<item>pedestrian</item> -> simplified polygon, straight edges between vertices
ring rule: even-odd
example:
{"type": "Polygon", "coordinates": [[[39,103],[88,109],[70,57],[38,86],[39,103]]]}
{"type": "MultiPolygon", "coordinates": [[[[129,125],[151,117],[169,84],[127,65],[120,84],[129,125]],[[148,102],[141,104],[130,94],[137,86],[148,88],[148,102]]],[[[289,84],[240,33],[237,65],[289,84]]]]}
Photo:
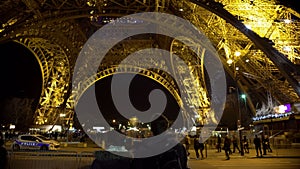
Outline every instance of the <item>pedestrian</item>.
{"type": "Polygon", "coordinates": [[[243,146],[245,153],[249,153],[249,145],[248,140],[246,136],[243,136],[243,146]]]}
{"type": "Polygon", "coordinates": [[[7,155],[8,155],[6,148],[4,146],[4,140],[2,139],[0,139],[0,169],[5,169],[7,166],[8,159],[7,155]]]}
{"type": "Polygon", "coordinates": [[[267,137],[266,140],[267,144],[267,148],[268,152],[272,153],[272,150],[270,145],[270,141],[268,135],[265,137],[267,137]]]}
{"type": "Polygon", "coordinates": [[[219,134],[217,137],[217,145],[216,143],[217,152],[221,152],[221,148],[222,150],[221,146],[222,140],[221,142],[221,137],[219,134]]]}
{"type": "Polygon", "coordinates": [[[54,139],[57,140],[58,138],[58,132],[56,130],[54,133],[54,139]]]}
{"type": "MultiPolygon", "coordinates": [[[[146,169],[167,168],[171,168],[171,166],[175,168],[186,169],[188,168],[187,163],[187,159],[186,148],[180,143],[175,144],[177,141],[174,134],[175,133],[169,132],[166,133],[170,136],[169,137],[165,137],[169,139],[164,139],[165,145],[174,144],[175,146],[169,150],[157,155],[151,157],[139,158],[134,158],[131,164],[131,169],[146,169]]],[[[164,116],[160,116],[155,120],[151,122],[151,130],[153,134],[153,136],[156,136],[168,130],[170,125],[170,121],[164,116]]],[[[150,147],[154,147],[157,143],[154,141],[145,141],[139,146],[141,147],[135,147],[141,152],[145,151],[149,151],[150,147]]],[[[110,166],[110,169],[115,167],[110,166]]]]}
{"type": "MultiPolygon", "coordinates": [[[[163,132],[167,131],[167,135],[163,141],[158,139],[154,141],[145,139],[143,140],[143,144],[138,144],[132,148],[129,152],[133,152],[130,158],[112,154],[113,153],[103,151],[111,155],[103,155],[104,159],[102,158],[96,158],[93,162],[90,168],[93,169],[172,169],[188,169],[187,162],[186,150],[182,143],[177,143],[177,141],[175,133],[168,131],[170,122],[166,117],[160,116],[155,120],[151,122],[151,129],[153,136],[157,136],[163,132]],[[157,146],[161,145],[163,143],[165,144],[161,146],[168,146],[174,144],[174,146],[170,150],[162,152],[159,154],[152,156],[140,158],[139,156],[135,157],[136,152],[140,152],[151,151],[151,148],[155,147],[158,148],[157,146]],[[105,159],[105,158],[113,157],[109,159],[105,159]]],[[[123,139],[119,140],[123,142],[123,139]]],[[[118,138],[112,138],[115,139],[120,139],[118,138]]]]}
{"type": "Polygon", "coordinates": [[[272,153],[272,150],[270,146],[270,143],[268,135],[265,135],[262,140],[263,150],[263,155],[266,155],[267,153],[267,151],[271,153],[272,153]]]}
{"type": "Polygon", "coordinates": [[[233,153],[235,153],[236,148],[240,154],[240,150],[238,146],[238,141],[235,135],[233,135],[232,139],[233,149],[233,153]]]}
{"type": "Polygon", "coordinates": [[[196,156],[197,161],[199,158],[199,152],[200,146],[198,137],[197,134],[194,138],[193,143],[194,141],[194,149],[196,156]]]}
{"type": "Polygon", "coordinates": [[[228,135],[226,135],[224,141],[224,148],[223,148],[225,152],[226,160],[229,160],[230,158],[229,153],[230,155],[230,149],[231,141],[228,135]]]}
{"type": "Polygon", "coordinates": [[[259,157],[259,153],[262,158],[261,142],[260,137],[259,139],[257,135],[255,135],[254,141],[256,152],[256,156],[259,157]]]}
{"type": "Polygon", "coordinates": [[[187,155],[188,157],[190,155],[189,151],[190,145],[190,141],[191,143],[190,138],[187,134],[184,139],[184,144],[186,149],[187,155]]]}
{"type": "Polygon", "coordinates": [[[202,141],[203,140],[199,140],[199,136],[197,136],[199,135],[195,136],[194,141],[194,148],[196,155],[196,160],[200,160],[199,159],[201,153],[201,161],[204,157],[203,158],[203,153],[204,145],[202,141]],[[199,151],[200,149],[200,153],[199,155],[199,151]],[[201,141],[201,143],[199,142],[201,141]]]}
{"type": "Polygon", "coordinates": [[[263,135],[262,138],[262,143],[263,151],[263,155],[267,155],[267,148],[268,144],[267,141],[266,136],[263,135]]]}
{"type": "Polygon", "coordinates": [[[199,139],[200,148],[199,146],[200,150],[201,158],[201,160],[204,159],[203,151],[205,147],[204,144],[204,142],[201,136],[199,139]]]}

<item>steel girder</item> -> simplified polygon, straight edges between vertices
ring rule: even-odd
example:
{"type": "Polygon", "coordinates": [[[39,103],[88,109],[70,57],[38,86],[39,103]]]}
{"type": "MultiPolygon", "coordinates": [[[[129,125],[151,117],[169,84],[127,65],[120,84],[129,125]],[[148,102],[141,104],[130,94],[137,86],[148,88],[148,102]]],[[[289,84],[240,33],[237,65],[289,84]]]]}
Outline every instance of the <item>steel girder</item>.
{"type": "MultiPolygon", "coordinates": [[[[265,28],[261,28],[255,33],[247,28],[245,24],[251,21],[255,24],[254,20],[250,18],[254,9],[241,12],[236,12],[248,5],[243,1],[236,0],[232,1],[192,0],[191,2],[178,0],[166,1],[157,1],[147,0],[143,1],[135,0],[130,1],[124,0],[78,0],[74,1],[56,0],[7,0],[0,3],[1,24],[0,31],[0,42],[15,40],[30,48],[38,57],[44,77],[43,88],[40,104],[44,102],[47,95],[52,91],[59,91],[57,85],[53,85],[54,73],[50,71],[59,69],[59,61],[48,60],[50,55],[49,50],[56,46],[57,50],[51,55],[54,57],[63,58],[64,70],[66,76],[62,93],[59,97],[60,102],[56,104],[56,107],[64,109],[68,106],[71,110],[74,105],[74,99],[70,92],[71,84],[70,76],[79,51],[86,40],[93,32],[105,24],[104,20],[108,22],[118,17],[137,12],[151,11],[170,12],[188,19],[207,35],[221,55],[225,68],[235,79],[239,79],[244,89],[256,96],[264,96],[263,89],[267,89],[279,103],[299,101],[299,70],[294,66],[299,63],[299,28],[298,22],[294,22],[287,26],[282,23],[283,19],[296,18],[295,21],[299,21],[299,14],[292,10],[275,4],[266,6],[263,0],[257,2],[258,10],[264,9],[267,14],[278,13],[278,15],[267,18],[274,21],[265,28]],[[225,64],[229,58],[234,60],[234,65],[225,64]],[[287,41],[293,50],[283,48],[287,41]],[[234,57],[234,51],[241,51],[240,57],[234,57]],[[276,38],[277,34],[283,35],[281,40],[276,38]],[[270,43],[266,38],[273,40],[273,47],[270,43]],[[238,66],[239,72],[235,71],[238,66]]],[[[57,116],[62,112],[58,110],[53,114],[45,112],[41,113],[37,111],[37,117],[44,116],[57,116]]],[[[46,118],[35,121],[38,123],[45,123],[46,118]]],[[[45,109],[53,106],[51,99],[45,109]]],[[[48,123],[54,123],[58,118],[52,118],[48,123]]],[[[194,72],[200,71],[193,67],[194,72]]],[[[124,47],[119,50],[126,50],[124,47]]]]}

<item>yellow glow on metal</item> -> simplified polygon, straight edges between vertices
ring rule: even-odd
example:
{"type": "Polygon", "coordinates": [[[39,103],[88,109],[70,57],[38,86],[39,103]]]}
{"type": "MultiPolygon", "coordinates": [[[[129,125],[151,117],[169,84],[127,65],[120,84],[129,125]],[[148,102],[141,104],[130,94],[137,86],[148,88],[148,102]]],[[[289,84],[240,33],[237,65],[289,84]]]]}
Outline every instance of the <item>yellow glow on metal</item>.
{"type": "Polygon", "coordinates": [[[237,51],[233,54],[238,57],[241,56],[241,52],[239,51],[237,51]]]}
{"type": "MultiPolygon", "coordinates": [[[[27,23],[34,23],[31,25],[26,25],[26,29],[20,31],[14,30],[8,36],[20,38],[19,41],[35,53],[39,62],[43,75],[43,87],[39,104],[39,108],[35,114],[35,124],[53,123],[60,113],[59,109],[64,101],[70,79],[70,67],[68,58],[72,58],[77,49],[85,43],[86,37],[80,39],[75,35],[79,34],[76,25],[71,25],[63,18],[54,18],[55,22],[51,21],[55,26],[41,20],[41,24],[37,21],[27,23]],[[61,44],[56,44],[55,35],[50,33],[55,29],[62,30],[63,34],[58,34],[59,42],[61,39],[61,44]],[[49,36],[49,40],[38,38],[23,38],[26,37],[46,37],[49,36]],[[81,43],[81,45],[73,46],[73,41],[81,43]],[[63,38],[72,41],[72,44],[64,41],[63,38]],[[43,28],[46,32],[42,32],[43,28]],[[75,34],[68,36],[67,34],[75,34]]],[[[262,52],[256,49],[251,41],[226,21],[215,14],[208,11],[188,1],[178,0],[172,0],[170,2],[178,6],[177,11],[181,11],[180,13],[205,33],[216,46],[217,50],[224,53],[224,62],[236,65],[229,67],[233,70],[237,69],[247,71],[241,62],[246,63],[250,62],[254,69],[259,67],[258,72],[248,70],[247,74],[253,78],[278,80],[271,74],[275,67],[262,52]],[[261,62],[266,63],[266,67],[258,66],[261,62]]],[[[300,64],[300,31],[299,14],[293,10],[277,4],[275,0],[214,0],[224,4],[224,8],[238,18],[247,28],[252,30],[262,37],[272,40],[275,47],[294,63],[300,64]]],[[[197,96],[191,96],[187,99],[190,106],[203,108],[211,105],[201,73],[201,62],[196,62],[190,65],[189,70],[178,70],[182,74],[187,72],[196,77],[196,80],[184,79],[185,86],[191,90],[197,90],[197,96]]],[[[140,73],[156,81],[165,86],[181,106],[182,102],[179,96],[178,92],[170,80],[158,73],[153,71],[140,69],[131,67],[124,71],[136,73],[136,69],[140,73]]],[[[83,82],[82,86],[68,98],[66,117],[73,113],[74,103],[89,86],[95,82],[95,78],[90,78],[83,82]]],[[[108,15],[110,10],[102,9],[102,7],[109,7],[112,1],[105,0],[101,3],[96,0],[86,0],[85,6],[93,7],[97,6],[100,13],[106,11],[108,15]]],[[[100,70],[97,75],[98,80],[119,72],[113,66],[106,69],[112,71],[108,74],[100,70]]],[[[191,55],[185,47],[177,43],[178,51],[182,52],[184,58],[188,63],[191,55]]],[[[206,116],[211,116],[213,119],[214,114],[207,109],[199,111],[199,120],[204,121],[206,116]]],[[[13,18],[2,25],[0,32],[6,31],[6,27],[16,24],[18,20],[13,18]]],[[[156,11],[160,11],[167,7],[163,2],[169,2],[169,1],[156,1],[155,5],[156,11]]],[[[122,55],[127,56],[129,49],[120,48],[113,56],[122,55]]],[[[123,6],[127,10],[133,7],[136,2],[134,0],[132,4],[128,2],[128,6],[123,6]]],[[[90,10],[91,20],[96,19],[92,15],[96,14],[95,11],[90,10]]],[[[133,43],[132,47],[138,46],[139,43],[133,43]]],[[[145,4],[150,7],[154,4],[145,4]]],[[[154,63],[163,65],[163,63],[154,63]]]]}
{"type": "Polygon", "coordinates": [[[233,60],[232,59],[228,59],[227,62],[227,64],[231,65],[233,62],[233,60]]]}
{"type": "Polygon", "coordinates": [[[241,22],[244,23],[247,28],[252,30],[262,37],[268,38],[274,42],[274,47],[284,54],[293,62],[299,64],[300,62],[300,54],[293,51],[300,51],[300,25],[299,21],[300,14],[295,11],[291,9],[278,4],[276,4],[276,0],[257,0],[253,1],[241,0],[216,0],[226,6],[224,8],[234,15],[238,17],[241,22]]]}

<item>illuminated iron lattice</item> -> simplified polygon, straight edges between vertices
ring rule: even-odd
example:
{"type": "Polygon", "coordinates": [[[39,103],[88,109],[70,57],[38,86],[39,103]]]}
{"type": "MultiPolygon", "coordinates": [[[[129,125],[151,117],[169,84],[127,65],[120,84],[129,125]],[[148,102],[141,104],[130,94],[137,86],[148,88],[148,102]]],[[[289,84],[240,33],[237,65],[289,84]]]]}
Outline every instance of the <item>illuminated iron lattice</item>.
{"type": "MultiPolygon", "coordinates": [[[[199,27],[211,40],[219,52],[224,63],[225,68],[239,83],[244,92],[249,92],[254,87],[256,91],[257,97],[265,98],[266,90],[270,91],[275,99],[278,103],[291,102],[295,102],[300,99],[296,92],[284,78],[278,69],[263,52],[256,47],[252,41],[225,20],[213,13],[188,1],[175,1],[172,5],[176,6],[177,10],[183,11],[181,15],[199,27]]],[[[235,0],[229,1],[218,1],[224,4],[224,8],[230,12],[246,25],[246,29],[251,29],[262,37],[270,38],[274,43],[276,48],[285,54],[294,64],[298,64],[299,60],[299,15],[293,10],[274,3],[269,1],[255,1],[256,5],[251,5],[251,1],[235,0]],[[290,53],[283,52],[287,49],[290,50],[290,53]],[[285,44],[283,47],[281,44],[285,44]]],[[[255,109],[249,98],[248,103],[254,113],[255,109]]]]}
{"type": "MultiPolygon", "coordinates": [[[[91,0],[10,0],[0,1],[0,10],[1,22],[0,29],[0,43],[13,40],[24,45],[34,53],[40,65],[43,77],[43,88],[38,108],[35,114],[35,124],[53,124],[58,122],[61,114],[65,114],[65,120],[72,120],[74,105],[85,90],[97,80],[119,71],[114,68],[124,57],[137,50],[147,47],[159,47],[170,50],[181,57],[190,66],[190,70],[167,69],[177,71],[179,78],[186,77],[185,72],[195,76],[196,80],[182,79],[183,84],[188,92],[194,90],[187,98],[179,99],[175,83],[172,78],[163,71],[155,70],[142,70],[138,67],[130,66],[121,69],[125,72],[134,72],[139,71],[148,77],[164,85],[173,95],[179,103],[185,102],[199,113],[199,121],[203,124],[209,121],[215,121],[213,115],[207,115],[210,105],[209,93],[207,91],[203,73],[201,59],[196,57],[188,50],[180,50],[186,47],[178,41],[166,40],[159,38],[136,40],[129,42],[124,41],[111,50],[96,75],[90,72],[88,63],[79,77],[98,77],[85,79],[79,86],[75,86],[78,90],[71,93],[71,80],[74,64],[80,50],[90,35],[102,26],[118,17],[137,12],[154,11],[171,13],[189,20],[201,30],[211,41],[219,53],[225,69],[238,83],[243,92],[252,93],[252,98],[260,98],[264,101],[267,90],[278,103],[294,102],[299,101],[299,93],[287,78],[283,71],[258,47],[244,34],[227,20],[220,17],[223,11],[218,8],[226,9],[241,22],[260,36],[272,40],[273,46],[294,64],[300,64],[299,47],[299,35],[300,31],[299,14],[293,10],[277,4],[271,0],[190,0],[91,0]],[[217,5],[214,12],[206,9],[213,4],[217,5]]],[[[167,66],[158,59],[147,62],[140,61],[137,65],[146,63],[167,66]]],[[[201,50],[201,46],[194,44],[187,39],[182,40],[201,50]]],[[[254,113],[255,109],[249,95],[248,104],[254,113]]],[[[295,74],[294,78],[300,81],[299,75],[295,74]]],[[[175,58],[170,55],[171,60],[175,58]]]]}

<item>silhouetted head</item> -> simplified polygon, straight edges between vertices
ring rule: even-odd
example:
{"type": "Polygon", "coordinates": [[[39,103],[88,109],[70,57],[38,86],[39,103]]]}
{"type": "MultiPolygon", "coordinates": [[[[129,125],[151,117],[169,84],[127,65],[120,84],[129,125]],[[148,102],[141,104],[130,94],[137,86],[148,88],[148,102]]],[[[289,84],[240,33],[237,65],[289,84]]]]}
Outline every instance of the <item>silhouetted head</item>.
{"type": "Polygon", "coordinates": [[[157,135],[158,135],[163,132],[167,130],[169,128],[169,124],[170,124],[168,119],[163,115],[159,116],[158,118],[151,122],[151,131],[152,131],[154,136],[157,135]]]}

